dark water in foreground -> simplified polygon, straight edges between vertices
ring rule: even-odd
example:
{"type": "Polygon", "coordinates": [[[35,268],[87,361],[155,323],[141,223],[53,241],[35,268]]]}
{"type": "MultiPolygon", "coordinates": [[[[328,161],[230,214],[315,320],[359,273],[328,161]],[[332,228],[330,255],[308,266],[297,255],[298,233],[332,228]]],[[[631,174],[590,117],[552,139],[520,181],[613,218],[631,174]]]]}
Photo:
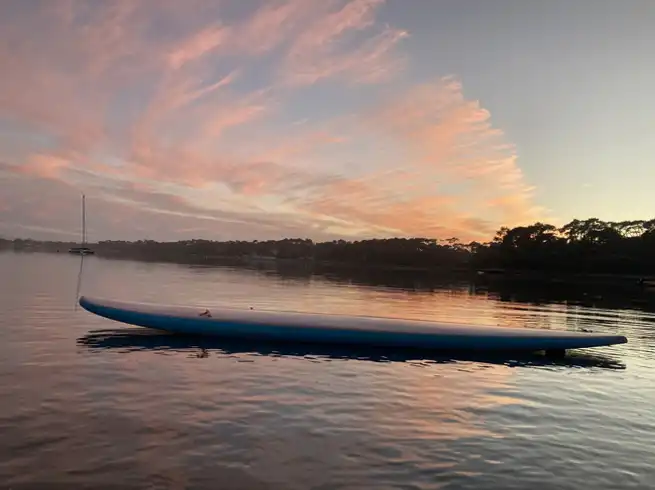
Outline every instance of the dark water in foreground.
{"type": "Polygon", "coordinates": [[[374,489],[473,488],[496,489],[655,489],[655,315],[627,307],[606,309],[558,304],[535,304],[501,301],[492,294],[472,294],[467,284],[426,291],[360,286],[313,277],[295,279],[252,271],[84,259],[82,292],[123,299],[200,304],[252,305],[257,307],[424,318],[474,323],[617,332],[628,336],[628,345],[582,351],[554,363],[538,357],[518,359],[473,359],[290,346],[253,345],[171,337],[122,326],[74,308],[80,259],[74,256],[0,253],[0,488],[77,488],[374,489]]]}

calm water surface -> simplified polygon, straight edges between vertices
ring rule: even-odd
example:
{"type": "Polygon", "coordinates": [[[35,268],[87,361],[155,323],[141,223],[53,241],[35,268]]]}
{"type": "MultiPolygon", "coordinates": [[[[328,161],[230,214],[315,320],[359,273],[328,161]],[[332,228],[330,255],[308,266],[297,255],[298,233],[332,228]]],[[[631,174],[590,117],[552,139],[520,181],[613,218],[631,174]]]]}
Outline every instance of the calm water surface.
{"type": "Polygon", "coordinates": [[[143,301],[254,306],[260,308],[381,315],[486,324],[620,333],[628,337],[628,345],[579,351],[556,363],[538,359],[472,359],[285,346],[222,343],[205,339],[180,339],[110,322],[75,307],[80,258],[63,255],[1,253],[0,258],[0,487],[5,488],[88,488],[363,489],[487,488],[492,489],[655,489],[655,315],[627,307],[610,309],[543,303],[538,305],[499,300],[490,294],[473,294],[468,284],[425,291],[357,285],[315,277],[292,278],[257,271],[113,261],[92,257],[84,259],[81,292],[143,301]]]}

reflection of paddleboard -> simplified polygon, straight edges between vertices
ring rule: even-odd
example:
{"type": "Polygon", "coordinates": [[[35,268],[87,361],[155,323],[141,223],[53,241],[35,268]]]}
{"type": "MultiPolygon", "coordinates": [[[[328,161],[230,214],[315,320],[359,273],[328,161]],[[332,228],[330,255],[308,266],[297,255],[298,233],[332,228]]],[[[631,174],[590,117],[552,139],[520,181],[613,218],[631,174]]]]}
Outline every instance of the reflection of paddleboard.
{"type": "Polygon", "coordinates": [[[195,334],[263,340],[306,342],[350,343],[380,346],[467,350],[559,350],[603,346],[628,342],[624,336],[523,328],[487,327],[450,324],[424,321],[356,316],[265,311],[242,309],[158,305],[133,302],[125,302],[82,296],[79,301],[80,305],[90,312],[119,322],[184,334],[195,334]]]}

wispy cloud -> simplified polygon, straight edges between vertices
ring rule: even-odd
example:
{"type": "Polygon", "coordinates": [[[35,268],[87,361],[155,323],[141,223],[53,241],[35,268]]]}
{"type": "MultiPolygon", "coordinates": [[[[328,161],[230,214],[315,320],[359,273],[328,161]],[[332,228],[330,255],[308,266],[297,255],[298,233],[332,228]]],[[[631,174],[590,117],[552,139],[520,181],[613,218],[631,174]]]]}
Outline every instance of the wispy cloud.
{"type": "Polygon", "coordinates": [[[20,172],[27,175],[32,175],[38,177],[53,179],[59,179],[61,176],[61,171],[69,166],[70,164],[69,160],[55,155],[39,154],[32,154],[25,164],[15,168],[20,172]]]}
{"type": "Polygon", "coordinates": [[[466,195],[468,207],[482,213],[486,205],[496,207],[501,214],[495,217],[508,223],[537,218],[545,211],[531,204],[533,187],[527,184],[522,171],[518,164],[516,150],[506,139],[502,131],[492,126],[490,113],[482,107],[478,101],[468,99],[464,96],[461,83],[452,77],[445,77],[432,83],[414,87],[396,100],[391,102],[372,114],[371,125],[382,130],[383,134],[400,139],[404,144],[413,164],[417,166],[423,178],[432,177],[441,181],[444,188],[465,186],[471,191],[466,195]]]}
{"type": "MultiPolygon", "coordinates": [[[[372,83],[383,80],[400,67],[400,59],[394,57],[393,49],[400,40],[407,36],[407,32],[389,27],[377,28],[375,21],[375,10],[383,4],[384,0],[355,0],[351,2],[337,4],[338,9],[326,12],[307,27],[294,41],[286,57],[284,68],[286,80],[293,85],[306,85],[336,76],[345,76],[354,81],[372,83]],[[371,31],[374,35],[362,38],[363,31],[371,31]]],[[[327,2],[330,7],[336,2],[327,2]]]]}
{"type": "Polygon", "coordinates": [[[403,79],[407,59],[402,50],[407,31],[379,20],[383,0],[279,0],[254,2],[248,11],[241,2],[147,2],[41,1],[29,9],[14,1],[0,4],[0,68],[0,123],[38,143],[29,152],[0,148],[0,159],[12,164],[0,172],[1,186],[13,188],[3,199],[1,215],[5,229],[12,223],[53,230],[75,230],[79,194],[83,189],[95,207],[91,226],[97,237],[182,236],[174,230],[205,230],[204,236],[253,238],[290,235],[319,237],[397,234],[477,237],[490,233],[496,225],[531,219],[539,213],[512,146],[491,123],[490,114],[476,101],[465,98],[459,81],[449,77],[418,86],[403,79]],[[340,99],[355,84],[369,84],[359,107],[340,99]],[[330,84],[336,98],[325,101],[318,85],[330,84]],[[398,93],[391,95],[386,82],[395,76],[398,93]],[[26,204],[25,195],[38,196],[33,204],[26,204]]]}
{"type": "MultiPolygon", "coordinates": [[[[263,213],[259,210],[244,208],[239,210],[211,209],[196,205],[181,196],[148,186],[143,187],[118,178],[112,182],[102,179],[86,179],[84,188],[87,193],[87,207],[89,235],[90,240],[107,239],[139,239],[144,237],[162,240],[195,238],[234,239],[251,239],[272,238],[280,236],[304,236],[309,230],[315,237],[324,238],[330,237],[326,230],[330,220],[308,220],[299,215],[277,212],[263,213]]],[[[12,236],[32,236],[51,239],[74,239],[79,237],[80,187],[60,180],[51,180],[15,172],[12,177],[6,178],[7,188],[0,209],[0,231],[12,236]]]]}
{"type": "Polygon", "coordinates": [[[230,29],[219,24],[208,27],[193,35],[169,54],[168,59],[169,66],[173,69],[179,69],[186,63],[196,60],[207,54],[228,42],[232,33],[230,29]]]}
{"type": "Polygon", "coordinates": [[[374,232],[387,234],[455,236],[479,239],[487,237],[499,223],[516,224],[541,218],[544,211],[533,204],[532,187],[527,184],[518,164],[514,148],[508,144],[502,132],[492,127],[489,113],[477,102],[464,98],[461,83],[449,77],[428,84],[411,88],[405,93],[380,101],[378,107],[367,112],[357,123],[365,124],[365,130],[358,129],[356,124],[348,128],[352,139],[371,137],[393,143],[401,155],[398,160],[382,161],[367,166],[367,171],[358,177],[334,180],[316,188],[310,195],[290,200],[297,208],[308,210],[318,216],[334,216],[343,221],[342,228],[357,234],[374,232]]]}

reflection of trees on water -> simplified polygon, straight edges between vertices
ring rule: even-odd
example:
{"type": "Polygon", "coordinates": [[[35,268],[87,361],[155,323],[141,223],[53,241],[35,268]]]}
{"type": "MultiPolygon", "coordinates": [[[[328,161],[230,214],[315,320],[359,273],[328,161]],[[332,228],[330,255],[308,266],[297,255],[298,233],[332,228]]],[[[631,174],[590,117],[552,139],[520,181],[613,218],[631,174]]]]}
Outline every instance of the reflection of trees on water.
{"type": "Polygon", "coordinates": [[[507,278],[492,280],[478,280],[474,282],[473,294],[483,295],[506,302],[527,303],[534,305],[560,303],[591,308],[618,309],[633,309],[651,312],[655,312],[655,295],[653,291],[640,288],[632,283],[626,282],[609,283],[605,282],[568,282],[560,280],[545,281],[541,280],[526,280],[507,278]]]}
{"type": "Polygon", "coordinates": [[[317,265],[313,268],[299,267],[288,264],[284,266],[272,266],[265,269],[254,269],[266,275],[296,281],[308,282],[314,278],[341,284],[348,284],[365,287],[375,287],[395,289],[423,294],[447,290],[457,294],[480,296],[505,302],[525,303],[536,306],[557,303],[594,308],[617,309],[632,309],[655,312],[655,290],[641,288],[631,281],[602,282],[598,281],[579,281],[555,279],[476,276],[465,272],[441,271],[411,271],[321,266],[317,265]]]}
{"type": "Polygon", "coordinates": [[[633,281],[607,281],[515,276],[503,275],[478,275],[463,271],[455,271],[444,269],[430,271],[336,266],[289,261],[264,264],[234,264],[226,266],[189,266],[192,271],[199,273],[209,273],[216,268],[236,270],[291,282],[295,284],[305,284],[318,280],[344,285],[390,289],[419,294],[429,294],[438,291],[447,291],[457,294],[483,297],[504,302],[521,303],[537,306],[556,303],[590,308],[627,309],[655,312],[655,290],[641,287],[633,281]]]}

